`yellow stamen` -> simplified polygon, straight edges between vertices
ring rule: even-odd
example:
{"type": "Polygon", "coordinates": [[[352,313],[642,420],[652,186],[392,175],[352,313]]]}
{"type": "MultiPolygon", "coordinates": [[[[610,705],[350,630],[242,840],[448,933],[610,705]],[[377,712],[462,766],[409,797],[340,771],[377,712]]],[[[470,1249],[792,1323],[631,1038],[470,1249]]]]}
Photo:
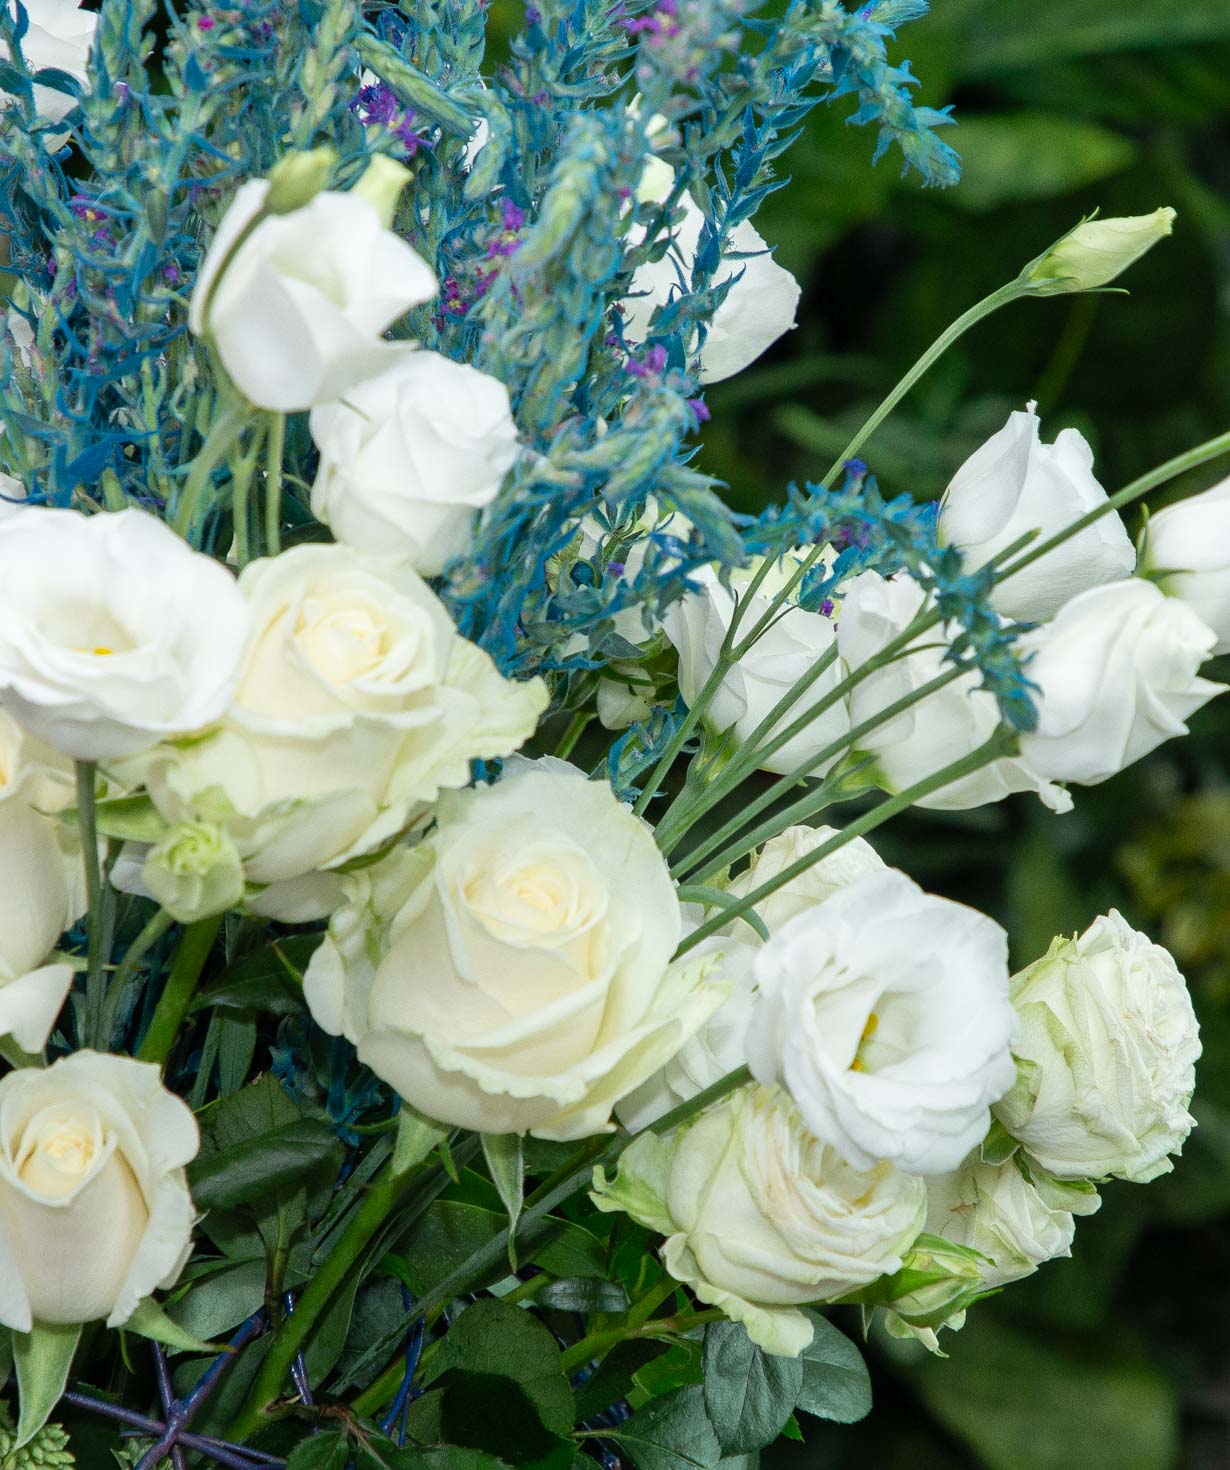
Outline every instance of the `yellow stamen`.
{"type": "Polygon", "coordinates": [[[855,1072],[860,1072],[864,1071],[864,1064],[861,1058],[856,1057],[850,1066],[849,1070],[855,1072]]]}
{"type": "Polygon", "coordinates": [[[876,1033],[879,1023],[877,1015],[874,1012],[869,1014],[860,1039],[864,1041],[869,1039],[876,1033]]]}
{"type": "Polygon", "coordinates": [[[113,654],[113,649],[103,646],[96,646],[90,651],[97,656],[107,656],[113,654]]]}

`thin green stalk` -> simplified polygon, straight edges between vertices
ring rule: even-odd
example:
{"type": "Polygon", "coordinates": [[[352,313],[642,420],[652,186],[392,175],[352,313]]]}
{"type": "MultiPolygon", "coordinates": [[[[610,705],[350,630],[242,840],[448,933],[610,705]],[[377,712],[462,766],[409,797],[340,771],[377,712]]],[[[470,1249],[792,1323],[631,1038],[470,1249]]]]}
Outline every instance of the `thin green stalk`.
{"type": "Polygon", "coordinates": [[[107,989],[104,1007],[103,1044],[108,1044],[114,1027],[115,1013],[125,987],[131,980],[151,948],[164,936],[174,923],[170,915],[160,908],[152,916],[129,946],[122,961],[116,968],[107,989]]]}
{"type": "Polygon", "coordinates": [[[214,471],[229,455],[242,434],[249,417],[249,410],[239,402],[233,401],[227,405],[212,426],[207,437],[195,456],[177,501],[173,521],[174,529],[191,543],[201,502],[214,471]]]}
{"type": "Polygon", "coordinates": [[[188,1013],[203,970],[222,922],[222,915],[198,921],[185,929],[165,987],[156,1007],[150,1027],[137,1052],[139,1059],[165,1065],[182,1024],[188,1013]]]}
{"type": "Polygon", "coordinates": [[[84,1031],[86,1044],[93,1047],[98,1043],[105,986],[103,944],[102,877],[99,858],[95,807],[96,763],[88,761],[77,761],[76,769],[77,820],[83,851],[88,906],[87,925],[87,962],[84,1031]]]}
{"type": "Polygon", "coordinates": [[[592,714],[584,710],[574,715],[554,753],[557,759],[566,760],[570,757],[581,737],[593,718],[592,714]]]}
{"type": "Polygon", "coordinates": [[[282,412],[271,412],[268,417],[269,422],[266,467],[265,500],[265,551],[268,556],[277,555],[281,549],[281,537],[280,530],[286,419],[282,412]]]}
{"type": "Polygon", "coordinates": [[[21,1048],[11,1035],[0,1036],[0,1057],[14,1068],[18,1069],[33,1066],[41,1067],[46,1065],[44,1057],[40,1054],[27,1052],[21,1048]]]}
{"type": "Polygon", "coordinates": [[[682,942],[676,952],[677,959],[748,910],[753,908],[813,866],[859,836],[864,836],[919,800],[1011,753],[1017,743],[1015,734],[1001,726],[984,745],[923,780],[871,808],[830,839],[785,868],[781,872],[703,923],[682,942]]]}
{"type": "Polygon", "coordinates": [[[966,311],[944,331],[911,368],[857,432],[824,477],[822,484],[825,489],[831,488],[847,462],[854,458],[883,422],[938,360],[970,329],[999,308],[1028,294],[1017,279],[998,289],[966,311]]]}

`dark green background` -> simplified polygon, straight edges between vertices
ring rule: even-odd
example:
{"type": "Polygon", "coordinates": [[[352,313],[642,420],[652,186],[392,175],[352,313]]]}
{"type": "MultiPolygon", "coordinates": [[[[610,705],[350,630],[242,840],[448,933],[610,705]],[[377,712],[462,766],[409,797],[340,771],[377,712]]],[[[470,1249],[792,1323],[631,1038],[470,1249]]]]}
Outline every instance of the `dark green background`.
{"type": "MultiPolygon", "coordinates": [[[[1030,397],[1039,400],[1047,438],[1073,424],[1092,440],[1102,481],[1110,490],[1230,424],[1230,0],[935,0],[933,15],[904,29],[893,54],[911,59],[926,104],[955,103],[960,125],[945,134],[965,158],[965,182],[946,193],[899,181],[892,153],[871,170],[873,135],[846,127],[849,101],[818,113],[785,164],[794,182],[764,206],[756,223],[805,286],[800,328],[751,371],[711,390],[702,464],[729,484],[732,504],[755,511],[793,480],[819,477],[878,399],[952,319],[1092,211],[1136,215],[1170,203],[1181,215],[1175,234],[1129,275],[1131,294],[1021,302],[984,324],[953,351],[866,450],[884,489],[934,498],[966,455],[1030,397]]],[[[1230,698],[1197,716],[1194,735],[1098,788],[1078,792],[1076,812],[1058,819],[1023,798],[970,814],[903,819],[876,840],[882,852],[929,887],[985,908],[1009,927],[1018,965],[1113,905],[1174,950],[1198,1000],[1205,1041],[1195,1109],[1201,1123],[1174,1174],[1150,1186],[1110,1185],[1101,1214],[1080,1224],[1074,1255],[975,1309],[964,1332],[945,1335],[948,1362],[874,1348],[877,1408],[863,1426],[830,1429],[808,1420],[806,1444],[782,1444],[768,1459],[779,1470],[1226,1470],[1230,1465],[1230,1155],[1230,698]]],[[[494,0],[497,32],[521,12],[514,0],[494,0]]],[[[1175,489],[1199,490],[1230,469],[1228,462],[1175,489]]]]}

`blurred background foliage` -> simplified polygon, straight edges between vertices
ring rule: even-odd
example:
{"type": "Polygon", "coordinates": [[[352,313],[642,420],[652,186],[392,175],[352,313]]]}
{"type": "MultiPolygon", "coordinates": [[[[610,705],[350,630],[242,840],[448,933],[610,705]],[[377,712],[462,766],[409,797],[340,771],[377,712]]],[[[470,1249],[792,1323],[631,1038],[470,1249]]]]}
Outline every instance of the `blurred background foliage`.
{"type": "MultiPolygon", "coordinates": [[[[799,328],[753,369],[711,390],[701,463],[729,485],[732,505],[755,511],[792,480],[816,479],[885,392],[950,321],[1090,213],[1139,214],[1169,203],[1180,211],[1177,231],[1126,278],[1131,294],[1024,301],[990,319],[958,345],[873,440],[865,454],[885,491],[938,497],[960,461],[1029,399],[1038,399],[1047,439],[1071,424],[1091,439],[1108,490],[1230,425],[1230,0],[933,0],[933,14],[903,29],[894,54],[909,57],[928,105],[954,104],[959,125],[946,135],[965,159],[965,180],[954,191],[923,191],[897,178],[890,159],[871,170],[872,138],[846,126],[849,103],[818,111],[784,164],[793,182],[764,205],[756,224],[805,287],[799,328]]],[[[975,1309],[961,1334],[944,1334],[949,1362],[876,1338],[876,1411],[853,1429],[809,1424],[806,1443],[783,1443],[768,1456],[772,1470],[1223,1470],[1230,1465],[1230,698],[1198,715],[1192,734],[1099,788],[1078,790],[1076,812],[1059,819],[1023,798],[968,814],[910,816],[877,834],[877,847],[929,888],[986,909],[1008,926],[1018,967],[1113,905],[1176,953],[1198,1003],[1205,1046],[1194,1109],[1200,1123],[1173,1175],[1144,1189],[1116,1182],[1105,1189],[1103,1212],[1080,1223],[1073,1255],[975,1309]]],[[[520,16],[518,0],[493,0],[496,35],[520,16]]],[[[1210,485],[1230,463],[1174,487],[1174,496],[1210,485]]],[[[1230,659],[1213,674],[1230,681],[1230,659]]]]}

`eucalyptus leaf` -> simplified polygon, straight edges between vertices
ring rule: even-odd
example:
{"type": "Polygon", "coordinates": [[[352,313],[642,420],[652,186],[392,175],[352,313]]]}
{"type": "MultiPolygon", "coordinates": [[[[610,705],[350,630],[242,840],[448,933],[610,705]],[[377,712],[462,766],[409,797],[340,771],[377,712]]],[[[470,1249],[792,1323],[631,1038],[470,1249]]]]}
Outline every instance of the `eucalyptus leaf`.
{"type": "Polygon", "coordinates": [[[36,1324],[30,1333],[12,1333],[13,1355],[18,1387],[19,1419],[14,1449],[18,1449],[31,1441],[47,1421],[65,1391],[72,1363],[82,1332],[82,1324],[57,1326],[36,1324]]]}

